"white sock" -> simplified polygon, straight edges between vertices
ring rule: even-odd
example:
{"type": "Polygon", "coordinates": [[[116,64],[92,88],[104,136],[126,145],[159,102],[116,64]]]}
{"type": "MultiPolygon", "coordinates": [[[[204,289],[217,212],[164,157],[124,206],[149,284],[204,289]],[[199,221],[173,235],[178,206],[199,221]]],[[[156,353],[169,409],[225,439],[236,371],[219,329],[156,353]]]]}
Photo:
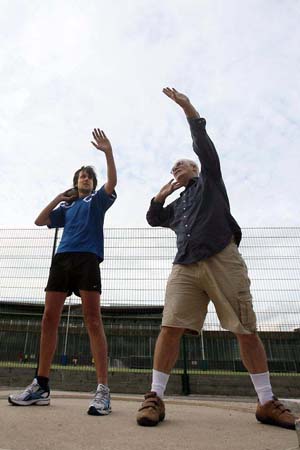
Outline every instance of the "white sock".
{"type": "Polygon", "coordinates": [[[170,375],[153,369],[152,374],[152,381],[151,390],[152,392],[156,392],[157,396],[163,399],[164,394],[168,381],[170,375]]]}
{"type": "Polygon", "coordinates": [[[270,382],[270,376],[269,372],[264,372],[266,373],[254,374],[250,374],[250,376],[256,392],[258,396],[260,404],[262,405],[269,401],[273,399],[273,395],[272,388],[270,382]]]}

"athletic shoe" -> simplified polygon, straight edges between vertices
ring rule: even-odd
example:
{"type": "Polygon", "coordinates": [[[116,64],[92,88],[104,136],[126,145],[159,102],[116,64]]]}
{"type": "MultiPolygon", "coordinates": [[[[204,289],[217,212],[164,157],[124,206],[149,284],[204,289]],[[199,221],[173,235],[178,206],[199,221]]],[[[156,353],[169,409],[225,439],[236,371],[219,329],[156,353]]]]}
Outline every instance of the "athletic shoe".
{"type": "Polygon", "coordinates": [[[159,422],[164,420],[165,416],[165,406],[163,401],[157,396],[156,392],[150,392],[145,394],[145,399],[138,411],[137,418],[137,423],[142,426],[156,426],[159,422]]]}
{"type": "Polygon", "coordinates": [[[90,415],[96,415],[98,416],[107,415],[111,413],[110,399],[110,391],[108,387],[102,384],[99,384],[96,391],[95,396],[92,402],[90,403],[89,408],[87,412],[90,415]]]}
{"type": "Polygon", "coordinates": [[[271,400],[262,405],[258,402],[256,413],[256,419],[264,424],[268,424],[277,426],[289,429],[295,429],[295,421],[297,418],[292,414],[290,410],[285,407],[276,397],[273,397],[273,400],[271,400]]]}
{"type": "Polygon", "coordinates": [[[50,392],[49,388],[46,390],[41,387],[38,383],[37,379],[35,377],[33,381],[22,393],[17,394],[13,394],[9,395],[8,400],[12,405],[26,406],[33,405],[45,406],[50,404],[50,392]]]}

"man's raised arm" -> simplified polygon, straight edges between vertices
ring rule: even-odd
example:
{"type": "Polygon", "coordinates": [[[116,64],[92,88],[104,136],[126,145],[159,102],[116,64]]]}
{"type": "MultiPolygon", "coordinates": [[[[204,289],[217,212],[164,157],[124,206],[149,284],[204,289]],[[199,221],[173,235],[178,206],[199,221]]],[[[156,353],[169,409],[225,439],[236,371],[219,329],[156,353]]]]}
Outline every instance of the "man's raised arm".
{"type": "Polygon", "coordinates": [[[104,186],[105,190],[108,195],[112,194],[117,183],[117,176],[113,153],[111,144],[109,140],[103,130],[98,129],[94,129],[93,134],[92,132],[95,142],[91,141],[95,148],[102,151],[105,155],[107,164],[107,180],[104,186]]]}
{"type": "Polygon", "coordinates": [[[219,158],[213,143],[206,132],[206,123],[205,119],[200,117],[199,113],[191,103],[188,97],[184,94],[177,91],[175,88],[163,88],[163,93],[180,106],[183,110],[188,120],[190,126],[193,143],[193,148],[199,159],[201,164],[202,172],[205,171],[216,178],[221,178],[221,172],[219,158]]]}

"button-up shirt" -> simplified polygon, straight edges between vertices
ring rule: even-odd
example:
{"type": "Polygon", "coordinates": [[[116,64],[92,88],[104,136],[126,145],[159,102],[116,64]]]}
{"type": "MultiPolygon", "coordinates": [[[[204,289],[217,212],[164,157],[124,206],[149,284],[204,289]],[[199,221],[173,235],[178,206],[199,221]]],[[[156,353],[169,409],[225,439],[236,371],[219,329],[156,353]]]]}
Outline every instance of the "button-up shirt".
{"type": "Polygon", "coordinates": [[[225,186],[222,177],[219,158],[214,145],[206,131],[206,122],[204,118],[188,118],[193,144],[193,149],[200,161],[201,167],[201,172],[199,176],[191,179],[186,188],[175,201],[164,207],[162,203],[152,200],[147,215],[147,220],[150,225],[171,228],[177,235],[177,252],[174,263],[185,264],[193,263],[209,257],[223,250],[230,242],[233,236],[238,246],[241,239],[241,229],[231,214],[229,202],[225,186]]]}

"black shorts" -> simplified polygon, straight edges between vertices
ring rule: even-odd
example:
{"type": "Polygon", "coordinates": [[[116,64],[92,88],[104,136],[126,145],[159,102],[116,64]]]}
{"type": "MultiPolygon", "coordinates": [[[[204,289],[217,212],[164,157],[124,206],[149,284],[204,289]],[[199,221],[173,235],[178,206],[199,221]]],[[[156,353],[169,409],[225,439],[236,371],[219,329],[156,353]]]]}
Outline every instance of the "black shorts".
{"type": "Polygon", "coordinates": [[[67,296],[69,296],[74,292],[75,295],[80,297],[80,290],[95,291],[99,292],[101,295],[101,280],[99,263],[97,255],[92,253],[80,252],[66,252],[56,254],[52,261],[47,285],[45,291],[67,292],[67,296]]]}

